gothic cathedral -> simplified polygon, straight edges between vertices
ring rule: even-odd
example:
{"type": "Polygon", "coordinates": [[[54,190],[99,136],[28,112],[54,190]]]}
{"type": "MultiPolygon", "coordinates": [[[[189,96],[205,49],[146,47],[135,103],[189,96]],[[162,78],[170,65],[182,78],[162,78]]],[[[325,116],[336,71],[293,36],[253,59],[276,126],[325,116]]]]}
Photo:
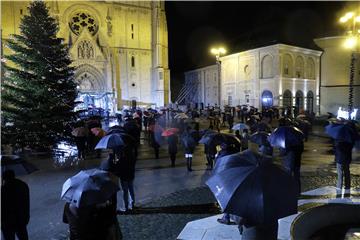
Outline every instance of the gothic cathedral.
{"type": "MultiPolygon", "coordinates": [[[[51,14],[58,20],[60,28],[59,35],[69,45],[71,57],[76,68],[75,77],[79,91],[79,100],[83,102],[81,108],[97,107],[113,112],[125,106],[131,106],[135,104],[140,107],[161,106],[168,105],[170,98],[170,73],[168,65],[168,36],[164,2],[160,1],[79,1],[46,1],[51,14]]],[[[13,33],[19,34],[19,24],[23,15],[27,14],[27,7],[30,1],[1,1],[1,20],[2,40],[6,40],[13,33]]]]}

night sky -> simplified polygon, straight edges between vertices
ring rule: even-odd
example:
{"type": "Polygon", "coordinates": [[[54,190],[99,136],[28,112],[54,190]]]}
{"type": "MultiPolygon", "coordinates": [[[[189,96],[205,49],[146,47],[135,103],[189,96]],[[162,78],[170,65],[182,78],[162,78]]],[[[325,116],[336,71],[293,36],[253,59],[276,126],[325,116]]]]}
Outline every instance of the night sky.
{"type": "Polygon", "coordinates": [[[210,2],[201,1],[197,2],[190,2],[166,1],[166,9],[169,37],[169,62],[171,73],[171,85],[173,100],[177,95],[184,78],[184,71],[215,64],[215,57],[210,54],[210,48],[221,44],[226,47],[229,54],[258,47],[279,43],[291,44],[314,49],[319,49],[313,42],[313,38],[344,34],[344,28],[338,23],[338,19],[349,9],[353,9],[356,2],[247,2],[243,1],[235,2],[214,1],[210,2]]]}

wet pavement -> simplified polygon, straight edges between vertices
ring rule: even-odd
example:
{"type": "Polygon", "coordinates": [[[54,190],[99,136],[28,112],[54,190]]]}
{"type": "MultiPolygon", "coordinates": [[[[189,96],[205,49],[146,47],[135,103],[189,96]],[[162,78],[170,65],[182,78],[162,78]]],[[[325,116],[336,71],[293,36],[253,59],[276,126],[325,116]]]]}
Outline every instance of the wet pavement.
{"type": "MultiPolygon", "coordinates": [[[[154,159],[154,152],[148,145],[144,137],[139,151],[139,159],[136,166],[135,189],[136,203],[142,206],[149,204],[157,205],[167,201],[178,202],[184,205],[203,204],[209,204],[213,199],[209,195],[207,201],[201,202],[203,192],[191,189],[202,187],[211,173],[206,170],[205,159],[203,152],[203,145],[198,146],[194,155],[193,164],[194,172],[187,172],[184,158],[181,152],[177,155],[176,167],[171,168],[165,145],[160,152],[160,159],[154,159]]],[[[95,155],[91,155],[84,161],[77,165],[60,167],[54,165],[53,160],[46,156],[32,156],[29,160],[39,167],[40,171],[20,178],[29,183],[31,199],[31,218],[28,227],[30,239],[66,239],[68,226],[62,223],[62,216],[64,201],[60,200],[61,187],[64,181],[82,169],[86,169],[98,166],[101,160],[106,159],[108,153],[104,150],[100,158],[96,158],[95,155]]],[[[314,128],[315,135],[311,135],[305,145],[305,150],[302,160],[302,180],[306,182],[304,188],[309,189],[313,186],[323,186],[335,184],[335,171],[334,156],[330,153],[331,147],[330,141],[323,133],[321,127],[314,128]]],[[[171,236],[175,236],[176,229],[181,229],[176,234],[180,232],[186,222],[199,216],[204,217],[212,215],[209,207],[209,215],[201,211],[206,211],[207,205],[201,205],[200,212],[186,213],[186,218],[182,219],[178,213],[170,212],[177,210],[164,208],[157,211],[165,211],[165,213],[156,213],[157,209],[149,209],[138,216],[146,215],[153,220],[157,218],[166,219],[171,215],[171,220],[165,228],[174,228],[171,236]]],[[[145,236],[147,228],[139,226],[126,226],[122,231],[136,231],[136,229],[144,229],[140,235],[125,233],[126,239],[142,239],[134,236],[145,236]]],[[[354,161],[351,167],[351,173],[360,177],[360,156],[359,151],[354,152],[354,161]]],[[[166,234],[156,239],[174,239],[166,234]]],[[[133,224],[147,224],[145,220],[133,224]]],[[[121,225],[125,224],[121,215],[120,217],[121,225]]],[[[358,184],[357,176],[354,182],[358,184]]],[[[150,230],[149,234],[153,234],[150,230]]]]}

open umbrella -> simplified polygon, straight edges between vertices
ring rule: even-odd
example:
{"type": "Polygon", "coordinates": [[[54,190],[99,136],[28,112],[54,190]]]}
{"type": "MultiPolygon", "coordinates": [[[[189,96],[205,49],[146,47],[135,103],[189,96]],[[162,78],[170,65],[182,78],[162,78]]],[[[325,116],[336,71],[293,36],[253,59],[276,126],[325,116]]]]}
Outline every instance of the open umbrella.
{"type": "Polygon", "coordinates": [[[294,179],[285,171],[279,167],[271,163],[265,161],[262,163],[254,165],[250,164],[246,166],[242,166],[225,169],[210,177],[206,183],[215,196],[219,204],[224,212],[246,218],[248,226],[254,226],[260,224],[272,223],[283,217],[297,213],[297,198],[298,194],[297,185],[294,179]]]}
{"type": "Polygon", "coordinates": [[[270,145],[269,140],[268,142],[268,138],[270,135],[269,133],[262,131],[258,131],[260,132],[255,132],[254,134],[250,135],[250,141],[255,143],[259,145],[270,145]]]}
{"type": "Polygon", "coordinates": [[[307,116],[303,114],[300,114],[295,117],[298,119],[306,119],[307,117],[307,116]]]}
{"type": "Polygon", "coordinates": [[[216,146],[216,145],[225,144],[229,145],[234,144],[237,149],[240,145],[240,142],[238,138],[237,138],[233,135],[221,133],[217,133],[217,132],[215,133],[210,133],[203,136],[199,141],[199,143],[207,145],[216,146]]]}
{"type": "Polygon", "coordinates": [[[172,135],[176,134],[180,131],[179,130],[178,128],[171,128],[164,130],[161,135],[161,136],[168,137],[172,135]]]}
{"type": "MultiPolygon", "coordinates": [[[[129,144],[125,139],[128,134],[122,133],[112,133],[114,134],[107,135],[101,138],[100,140],[95,147],[95,149],[112,149],[116,148],[120,146],[125,146],[123,145],[129,144]]],[[[131,137],[129,134],[128,138],[131,137]]]]}
{"type": "Polygon", "coordinates": [[[234,130],[238,130],[243,131],[245,129],[250,129],[250,127],[246,124],[242,123],[238,123],[236,124],[231,128],[234,130]]]}
{"type": "Polygon", "coordinates": [[[270,145],[274,147],[287,148],[291,146],[295,146],[300,144],[304,141],[304,136],[303,132],[299,129],[295,127],[289,126],[283,126],[276,128],[272,134],[270,135],[268,139],[270,143],[270,145]]]}
{"type": "Polygon", "coordinates": [[[349,126],[348,124],[340,123],[331,123],[325,127],[325,132],[329,135],[336,140],[341,141],[343,141],[353,143],[358,140],[359,140],[360,136],[359,135],[356,131],[354,127],[349,126]]]}
{"type": "Polygon", "coordinates": [[[1,168],[2,172],[6,171],[7,170],[13,170],[16,176],[26,175],[38,170],[39,170],[36,166],[29,162],[23,159],[16,155],[1,155],[1,168]]]}
{"type": "Polygon", "coordinates": [[[272,158],[268,156],[262,155],[258,153],[254,152],[250,150],[244,150],[246,151],[236,153],[229,155],[224,156],[218,159],[212,172],[214,174],[220,173],[222,171],[226,170],[230,168],[239,167],[254,166],[260,164],[261,164],[266,161],[267,162],[271,162],[272,158]]]}
{"type": "Polygon", "coordinates": [[[61,199],[71,203],[78,207],[88,206],[105,202],[109,199],[119,190],[118,181],[116,177],[110,172],[98,169],[90,169],[81,171],[74,176],[66,180],[62,188],[61,199]]]}
{"type": "Polygon", "coordinates": [[[89,133],[87,128],[83,127],[78,127],[74,129],[71,133],[73,136],[78,137],[84,137],[88,136],[88,132],[89,133]]]}
{"type": "Polygon", "coordinates": [[[188,116],[184,113],[179,113],[175,115],[174,118],[177,119],[186,119],[190,117],[188,116]]]}

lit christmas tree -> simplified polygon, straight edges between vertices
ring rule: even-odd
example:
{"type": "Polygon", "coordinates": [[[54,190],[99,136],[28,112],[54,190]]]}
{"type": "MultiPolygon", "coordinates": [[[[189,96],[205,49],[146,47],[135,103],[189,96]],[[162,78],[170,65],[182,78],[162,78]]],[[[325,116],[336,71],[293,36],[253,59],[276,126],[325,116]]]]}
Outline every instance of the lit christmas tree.
{"type": "Polygon", "coordinates": [[[8,143],[22,147],[29,146],[33,148],[41,148],[50,146],[55,142],[57,138],[63,135],[65,127],[69,122],[73,121],[75,114],[73,110],[75,106],[75,99],[77,95],[77,91],[73,76],[74,69],[70,66],[71,62],[68,47],[64,44],[63,39],[56,37],[59,28],[58,24],[54,18],[50,16],[46,4],[42,1],[33,1],[28,8],[29,14],[23,17],[20,24],[20,35],[14,35],[6,42],[6,46],[11,50],[11,54],[5,56],[6,61],[5,68],[5,72],[2,82],[2,143],[8,143]]]}

